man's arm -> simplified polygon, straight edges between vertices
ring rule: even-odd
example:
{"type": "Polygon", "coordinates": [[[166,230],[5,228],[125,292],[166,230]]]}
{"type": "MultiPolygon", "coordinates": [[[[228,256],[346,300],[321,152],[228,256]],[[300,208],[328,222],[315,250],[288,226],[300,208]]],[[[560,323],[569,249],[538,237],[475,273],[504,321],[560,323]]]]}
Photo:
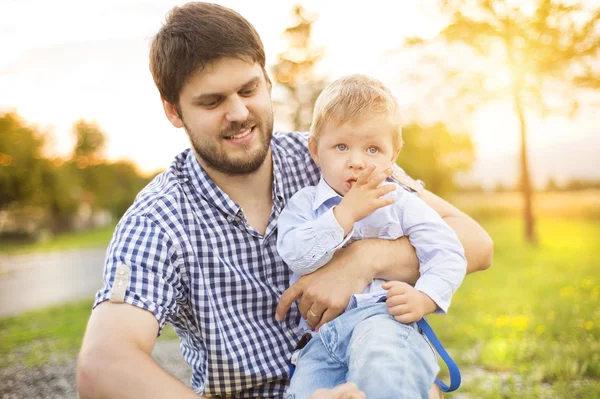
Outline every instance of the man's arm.
{"type": "MultiPolygon", "coordinates": [[[[493,242],[490,236],[478,223],[449,203],[431,192],[423,190],[421,194],[421,199],[438,213],[457,235],[464,248],[467,261],[467,274],[488,269],[491,265],[493,256],[493,242]]],[[[419,262],[414,249],[406,236],[394,241],[384,240],[362,240],[367,242],[361,251],[371,252],[374,278],[403,281],[413,285],[419,277],[419,262]]]]}
{"type": "Polygon", "coordinates": [[[491,265],[493,257],[493,241],[487,232],[476,222],[470,217],[456,208],[446,201],[434,194],[426,190],[423,190],[421,197],[428,205],[434,209],[455,232],[464,248],[467,261],[467,274],[477,271],[487,270],[491,265]]]}
{"type": "Polygon", "coordinates": [[[158,323],[153,314],[147,311],[125,303],[116,304],[106,301],[96,307],[90,317],[77,364],[77,382],[79,395],[82,399],[93,398],[165,398],[169,397],[199,399],[198,395],[164,370],[150,357],[155,343],[158,330],[158,323]]]}

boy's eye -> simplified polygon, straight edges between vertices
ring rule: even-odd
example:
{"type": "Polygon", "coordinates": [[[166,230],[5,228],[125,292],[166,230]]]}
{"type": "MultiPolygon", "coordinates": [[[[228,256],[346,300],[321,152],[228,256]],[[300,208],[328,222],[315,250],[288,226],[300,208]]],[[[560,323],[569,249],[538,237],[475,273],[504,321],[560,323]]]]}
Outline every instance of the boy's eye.
{"type": "Polygon", "coordinates": [[[371,154],[377,154],[378,152],[378,148],[374,147],[369,147],[367,151],[371,154]]]}
{"type": "Polygon", "coordinates": [[[341,151],[345,151],[347,148],[348,147],[344,144],[338,144],[336,147],[337,150],[341,151]]]}

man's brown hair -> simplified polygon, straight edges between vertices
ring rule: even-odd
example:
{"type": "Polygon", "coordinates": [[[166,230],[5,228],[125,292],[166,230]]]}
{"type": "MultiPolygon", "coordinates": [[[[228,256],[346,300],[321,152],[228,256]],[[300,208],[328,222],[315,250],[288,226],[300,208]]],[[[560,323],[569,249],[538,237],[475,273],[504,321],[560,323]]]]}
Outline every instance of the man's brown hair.
{"type": "Polygon", "coordinates": [[[258,63],[262,69],[268,84],[270,84],[265,68],[265,56],[263,43],[255,29],[248,21],[235,11],[219,5],[201,2],[190,2],[172,9],[167,16],[165,23],[153,39],[150,51],[150,69],[155,83],[163,99],[178,107],[180,93],[185,83],[191,75],[200,71],[210,62],[225,57],[231,57],[258,63]]]}

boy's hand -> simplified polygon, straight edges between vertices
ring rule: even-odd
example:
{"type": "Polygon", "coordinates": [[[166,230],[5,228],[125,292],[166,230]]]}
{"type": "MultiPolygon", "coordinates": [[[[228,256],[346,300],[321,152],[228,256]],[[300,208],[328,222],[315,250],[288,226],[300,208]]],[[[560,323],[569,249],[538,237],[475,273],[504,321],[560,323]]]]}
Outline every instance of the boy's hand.
{"type": "Polygon", "coordinates": [[[378,209],[393,204],[396,198],[380,198],[396,189],[394,185],[380,185],[384,180],[392,174],[392,167],[381,171],[375,171],[376,165],[370,165],[362,171],[357,180],[346,194],[340,204],[334,208],[334,214],[339,224],[344,230],[344,237],[350,232],[354,223],[359,221],[378,209]]]}
{"type": "Polygon", "coordinates": [[[382,288],[388,290],[386,303],[388,308],[388,312],[398,321],[406,324],[418,321],[424,316],[433,312],[437,309],[437,305],[429,296],[406,283],[397,281],[390,281],[383,284],[382,288]]]}

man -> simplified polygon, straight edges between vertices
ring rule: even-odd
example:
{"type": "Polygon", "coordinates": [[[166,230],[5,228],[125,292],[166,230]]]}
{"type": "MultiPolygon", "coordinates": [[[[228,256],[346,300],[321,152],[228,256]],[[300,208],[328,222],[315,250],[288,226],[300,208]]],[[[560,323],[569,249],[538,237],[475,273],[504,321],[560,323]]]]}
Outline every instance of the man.
{"type": "MultiPolygon", "coordinates": [[[[168,119],[176,127],[186,129],[192,148],[177,156],[172,165],[143,190],[119,223],[107,253],[104,287],[98,292],[80,355],[77,373],[80,397],[122,398],[197,397],[195,393],[162,370],[150,357],[156,338],[168,320],[179,334],[184,357],[193,370],[192,388],[203,395],[242,398],[282,397],[288,384],[288,357],[300,338],[299,319],[313,309],[311,325],[322,325],[342,312],[353,294],[361,292],[374,277],[414,283],[418,277],[418,261],[408,240],[362,240],[337,253],[329,264],[287,288],[290,272],[276,252],[276,219],[287,201],[299,188],[316,184],[320,175],[307,150],[306,136],[298,133],[273,134],[273,116],[270,97],[271,83],[266,72],[263,45],[253,26],[236,12],[214,4],[190,3],[173,9],[153,41],[150,53],[150,67],[168,119]]],[[[420,189],[422,197],[454,229],[465,248],[469,272],[488,268],[491,262],[492,243],[486,232],[467,216],[429,192],[420,189]]],[[[360,397],[354,386],[315,394],[320,398],[360,397]]]]}

